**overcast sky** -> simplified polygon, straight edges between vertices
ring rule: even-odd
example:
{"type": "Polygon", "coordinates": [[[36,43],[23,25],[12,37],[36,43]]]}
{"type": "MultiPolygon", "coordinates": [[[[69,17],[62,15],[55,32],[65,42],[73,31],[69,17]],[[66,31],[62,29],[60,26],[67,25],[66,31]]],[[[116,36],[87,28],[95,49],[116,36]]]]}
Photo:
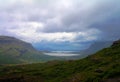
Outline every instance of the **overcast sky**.
{"type": "Polygon", "coordinates": [[[120,0],[0,0],[0,35],[6,35],[13,36],[31,43],[39,43],[43,41],[50,42],[65,42],[67,41],[72,43],[73,42],[84,42],[98,40],[112,40],[119,39],[120,37],[120,0]]]}

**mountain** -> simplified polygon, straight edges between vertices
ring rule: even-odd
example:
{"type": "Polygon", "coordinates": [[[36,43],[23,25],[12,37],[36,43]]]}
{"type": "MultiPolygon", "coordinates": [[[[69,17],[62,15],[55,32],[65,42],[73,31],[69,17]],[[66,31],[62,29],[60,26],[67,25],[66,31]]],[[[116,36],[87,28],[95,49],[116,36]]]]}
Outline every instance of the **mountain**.
{"type": "Polygon", "coordinates": [[[113,42],[111,41],[95,41],[97,42],[93,42],[93,43],[90,47],[86,48],[88,49],[82,50],[78,53],[81,54],[80,57],[85,57],[89,55],[93,54],[100,50],[104,48],[110,47],[111,46],[113,42]]]}
{"type": "MultiPolygon", "coordinates": [[[[82,48],[84,47],[82,46],[81,47],[81,43],[75,42],[71,42],[67,41],[63,42],[48,42],[42,41],[38,43],[34,43],[33,45],[36,49],[44,51],[48,50],[46,51],[78,51],[82,48]]],[[[87,44],[83,44],[85,45],[87,44]]],[[[85,47],[87,46],[84,46],[85,47]]]]}
{"type": "Polygon", "coordinates": [[[20,40],[13,37],[5,36],[0,36],[0,64],[15,64],[30,63],[43,62],[51,60],[59,59],[60,58],[56,57],[45,55],[41,52],[36,50],[31,44],[20,40]]]}
{"type": "Polygon", "coordinates": [[[18,39],[13,37],[5,36],[0,36],[0,64],[20,64],[25,63],[23,64],[27,63],[25,64],[32,63],[45,62],[53,60],[66,60],[73,59],[73,57],[60,57],[45,55],[44,52],[36,50],[31,44],[18,39]]]}
{"type": "Polygon", "coordinates": [[[89,56],[83,59],[76,60],[62,61],[52,61],[45,63],[22,65],[11,66],[1,65],[0,70],[0,81],[3,82],[120,82],[120,40],[119,40],[117,41],[116,41],[109,47],[101,50],[92,55],[89,56]]]}
{"type": "MultiPolygon", "coordinates": [[[[79,49],[81,49],[80,44],[82,44],[83,43],[79,43],[78,42],[76,47],[74,46],[73,48],[73,44],[76,44],[76,43],[72,43],[70,44],[69,42],[63,43],[54,43],[56,44],[52,43],[47,43],[45,42],[37,44],[34,44],[34,45],[39,51],[40,49],[43,50],[44,52],[48,52],[51,54],[56,54],[56,56],[59,54],[55,53],[50,53],[51,52],[65,52],[60,54],[63,54],[67,52],[70,52],[70,54],[77,54],[74,56],[61,57],[61,58],[70,59],[70,60],[73,59],[80,59],[81,57],[81,59],[88,56],[89,55],[93,54],[102,49],[108,47],[112,45],[113,41],[94,41],[96,42],[92,42],[92,44],[88,47],[89,46],[85,46],[89,48],[81,50],[79,49]],[[70,45],[65,45],[68,44],[70,45]]],[[[86,43],[83,42],[84,45],[85,44],[86,45],[90,44],[90,42],[86,43]]]]}
{"type": "Polygon", "coordinates": [[[38,54],[42,55],[43,54],[39,52],[35,49],[34,49],[30,43],[26,43],[26,42],[20,40],[13,37],[4,36],[0,36],[0,64],[7,64],[22,63],[26,63],[31,60],[32,63],[34,58],[34,57],[38,55],[38,54]]]}
{"type": "Polygon", "coordinates": [[[62,42],[48,42],[42,41],[38,43],[34,43],[33,45],[37,50],[48,51],[70,51],[79,52],[80,50],[80,53],[83,52],[83,54],[92,54],[106,47],[109,47],[112,43],[114,41],[101,41],[87,42],[68,42],[70,41],[62,42]],[[86,51],[89,51],[89,53],[86,53],[86,51]],[[87,48],[89,49],[86,49],[87,48]]]}
{"type": "Polygon", "coordinates": [[[24,54],[28,52],[30,52],[28,53],[34,52],[32,53],[37,52],[37,50],[33,48],[31,44],[20,40],[13,37],[4,36],[0,36],[0,50],[6,54],[12,55],[13,54],[17,56],[23,55],[24,54]],[[13,53],[17,52],[16,53],[16,54],[13,53]],[[15,52],[10,52],[13,51],[15,52]]]}

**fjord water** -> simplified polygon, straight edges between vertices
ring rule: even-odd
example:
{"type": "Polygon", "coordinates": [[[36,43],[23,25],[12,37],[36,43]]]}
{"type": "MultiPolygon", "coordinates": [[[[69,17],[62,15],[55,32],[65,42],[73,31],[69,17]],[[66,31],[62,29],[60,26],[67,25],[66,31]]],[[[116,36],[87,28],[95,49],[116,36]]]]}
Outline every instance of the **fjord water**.
{"type": "Polygon", "coordinates": [[[53,51],[49,52],[44,52],[45,55],[54,56],[76,56],[81,55],[77,52],[71,51],[53,51]]]}

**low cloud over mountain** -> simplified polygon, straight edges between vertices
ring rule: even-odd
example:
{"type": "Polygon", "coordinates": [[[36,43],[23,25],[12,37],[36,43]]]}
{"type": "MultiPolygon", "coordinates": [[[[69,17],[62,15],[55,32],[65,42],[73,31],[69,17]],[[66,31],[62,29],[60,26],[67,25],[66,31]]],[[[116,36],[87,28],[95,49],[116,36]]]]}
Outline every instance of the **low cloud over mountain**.
{"type": "MultiPolygon", "coordinates": [[[[90,0],[92,1],[86,0],[59,0],[61,1],[53,0],[19,0],[21,1],[15,0],[3,0],[5,1],[0,1],[0,28],[0,35],[5,35],[14,36],[23,40],[33,43],[39,43],[43,41],[52,42],[64,42],[68,41],[72,43],[75,42],[88,42],[96,40],[115,40],[119,38],[120,38],[120,33],[119,35],[120,27],[120,22],[119,24],[120,18],[120,4],[119,6],[120,1],[118,0],[90,0]]],[[[81,44],[79,45],[83,45],[85,44],[81,44]]]]}

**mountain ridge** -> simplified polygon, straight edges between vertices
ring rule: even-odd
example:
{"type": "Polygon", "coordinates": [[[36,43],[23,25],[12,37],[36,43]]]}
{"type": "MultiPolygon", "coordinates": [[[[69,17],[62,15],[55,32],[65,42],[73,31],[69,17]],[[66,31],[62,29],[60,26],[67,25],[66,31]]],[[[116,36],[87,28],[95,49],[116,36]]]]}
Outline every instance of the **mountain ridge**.
{"type": "Polygon", "coordinates": [[[0,68],[1,69],[0,76],[1,76],[0,81],[7,82],[8,80],[12,82],[120,82],[120,46],[120,41],[117,41],[113,43],[113,45],[107,48],[105,48],[101,50],[96,53],[89,56],[85,58],[77,60],[61,61],[52,61],[44,63],[32,64],[25,65],[13,66],[4,66],[0,68]]]}
{"type": "Polygon", "coordinates": [[[0,64],[18,64],[27,63],[25,64],[31,63],[46,62],[52,60],[63,60],[74,59],[70,57],[60,57],[45,55],[44,52],[40,51],[39,51],[33,47],[30,43],[25,42],[16,38],[8,36],[0,36],[0,64]]]}
{"type": "Polygon", "coordinates": [[[112,45],[113,41],[97,41],[93,42],[90,46],[91,47],[86,48],[88,49],[82,50],[80,51],[80,55],[81,54],[85,57],[86,57],[97,52],[98,51],[103,49],[104,48],[110,47],[112,45]]]}

